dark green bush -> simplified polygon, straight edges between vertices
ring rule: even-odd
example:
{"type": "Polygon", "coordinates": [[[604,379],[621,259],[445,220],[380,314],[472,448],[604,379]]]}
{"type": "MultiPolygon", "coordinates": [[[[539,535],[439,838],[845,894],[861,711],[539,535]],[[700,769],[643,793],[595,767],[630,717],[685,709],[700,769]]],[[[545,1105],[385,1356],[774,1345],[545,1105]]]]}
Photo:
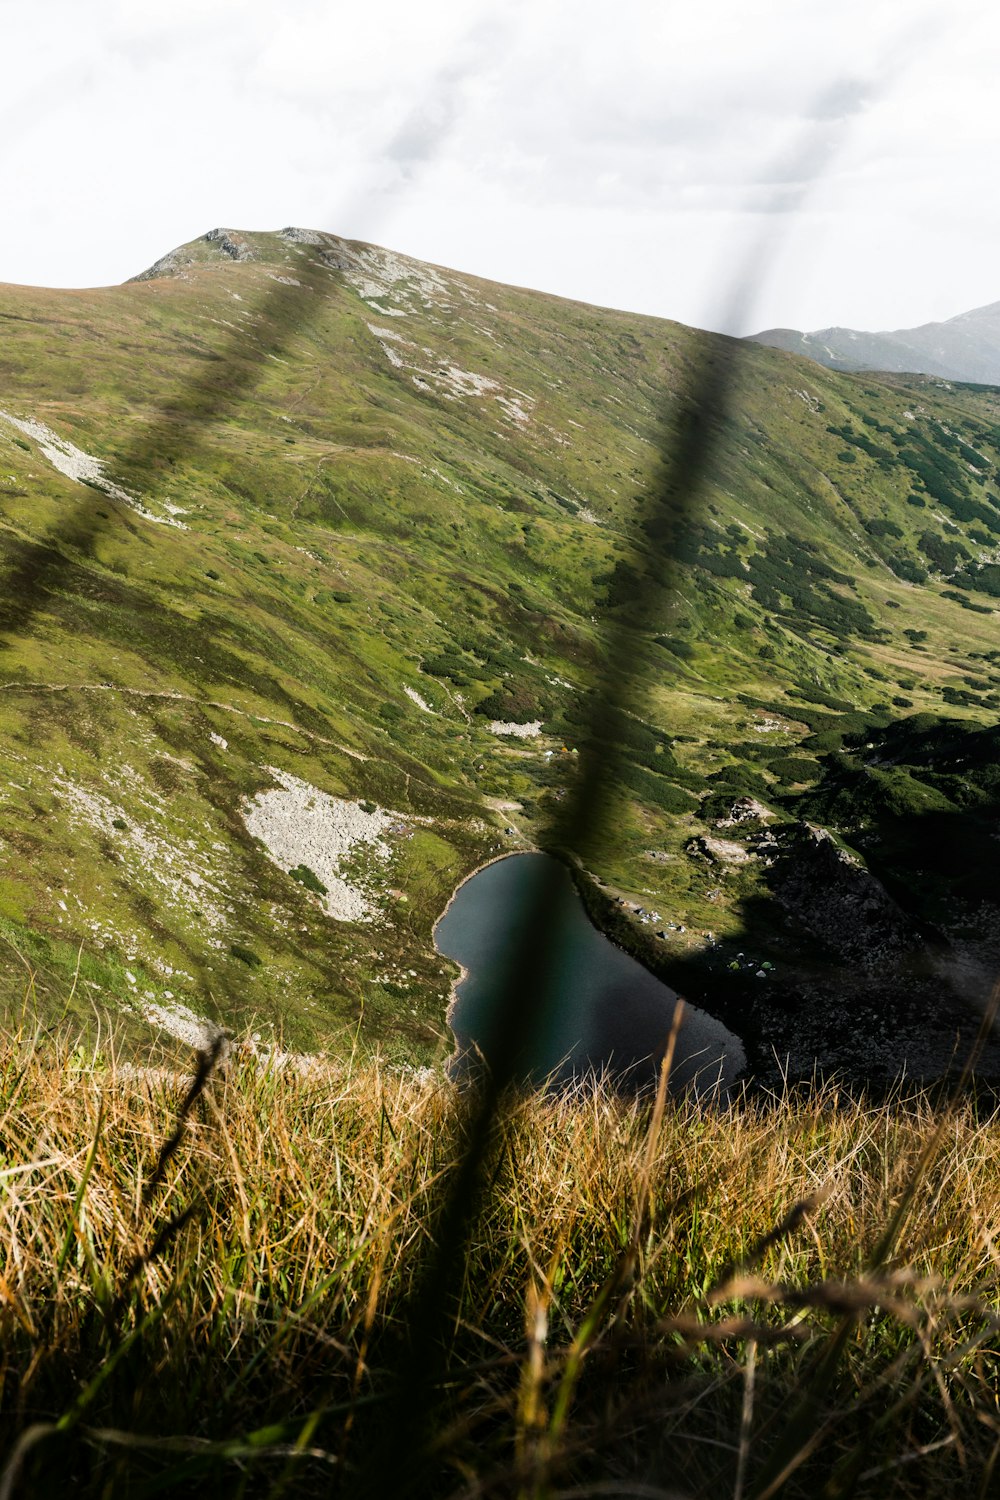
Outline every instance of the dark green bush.
{"type": "Polygon", "coordinates": [[[874,518],[864,523],[864,528],[868,534],[878,538],[888,536],[900,539],[904,534],[901,528],[893,521],[881,518],[874,518]]]}
{"type": "MultiPolygon", "coordinates": [[[[928,577],[928,571],[913,559],[907,556],[888,554],[885,559],[889,567],[894,574],[904,580],[917,584],[925,582],[928,577]]],[[[892,608],[898,606],[887,601],[892,608]]]]}
{"type": "Polygon", "coordinates": [[[321,895],[327,894],[327,888],[313,871],[303,863],[289,870],[290,876],[307,889],[316,894],[321,895]]]}
{"type": "Polygon", "coordinates": [[[782,782],[787,784],[816,781],[821,774],[821,768],[816,761],[802,757],[787,756],[775,758],[768,763],[768,769],[782,782]]]}
{"type": "Polygon", "coordinates": [[[262,959],[252,950],[238,943],[232,943],[229,950],[231,956],[252,968],[261,967],[262,959]]]}
{"type": "Polygon", "coordinates": [[[695,648],[690,642],[667,636],[658,636],[654,638],[656,644],[666,649],[673,655],[682,660],[690,660],[696,655],[695,648]]]}
{"type": "Polygon", "coordinates": [[[645,804],[656,807],[666,812],[679,815],[697,810],[699,803],[691,794],[662,776],[641,766],[627,762],[620,768],[619,780],[645,804]]]}
{"type": "Polygon", "coordinates": [[[918,548],[930,561],[935,569],[943,573],[952,573],[958,565],[960,559],[964,561],[970,560],[970,553],[960,542],[946,541],[935,533],[928,530],[922,533],[918,541],[918,548]]]}
{"type": "Polygon", "coordinates": [[[475,704],[474,713],[483,717],[504,722],[532,722],[546,717],[545,708],[531,690],[522,685],[505,684],[475,704]]]}
{"type": "Polygon", "coordinates": [[[766,798],[770,785],[760,773],[745,765],[735,765],[726,767],[706,778],[706,783],[710,790],[720,791],[724,789],[731,800],[740,797],[766,798]]]}

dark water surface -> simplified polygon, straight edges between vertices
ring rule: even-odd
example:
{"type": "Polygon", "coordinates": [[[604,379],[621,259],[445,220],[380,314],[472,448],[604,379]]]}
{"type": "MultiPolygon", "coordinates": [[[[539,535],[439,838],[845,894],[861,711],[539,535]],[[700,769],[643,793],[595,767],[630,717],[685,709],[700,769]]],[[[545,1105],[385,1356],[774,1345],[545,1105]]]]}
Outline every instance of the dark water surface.
{"type": "MultiPolygon", "coordinates": [[[[671,1029],[677,995],[606,938],[592,925],[567,870],[546,854],[516,854],[474,873],[458,890],[433,933],[437,950],[460,963],[466,972],[457,988],[450,1021],[460,1052],[475,1048],[490,1057],[490,1038],[503,1023],[502,987],[512,951],[518,950],[542,877],[555,875],[558,891],[553,927],[545,951],[546,973],[540,976],[538,1012],[517,1068],[523,1077],[567,1079],[606,1068],[639,1087],[654,1079],[671,1029]]],[[[679,1035],[672,1074],[673,1089],[692,1087],[700,1094],[731,1084],[746,1062],[741,1040],[704,1012],[687,1005],[679,1035]]]]}

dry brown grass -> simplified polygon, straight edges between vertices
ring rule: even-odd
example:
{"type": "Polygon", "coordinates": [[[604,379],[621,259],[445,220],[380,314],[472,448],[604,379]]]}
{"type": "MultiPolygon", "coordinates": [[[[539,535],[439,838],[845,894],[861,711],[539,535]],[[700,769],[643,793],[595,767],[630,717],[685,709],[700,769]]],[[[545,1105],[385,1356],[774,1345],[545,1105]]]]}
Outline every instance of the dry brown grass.
{"type": "Polygon", "coordinates": [[[868,1105],[825,1087],[777,1098],[746,1097],[721,1110],[670,1100],[661,1111],[600,1088],[511,1099],[490,1148],[485,1189],[439,1330],[441,1365],[417,1435],[401,1420],[407,1327],[469,1110],[451,1085],[368,1064],[301,1076],[240,1054],[194,1098],[175,1149],[154,1177],[190,1080],[83,1061],[69,1048],[12,1038],[0,1056],[0,1381],[5,1494],[95,1494],[327,1492],[553,1496],[701,1496],[991,1494],[1000,1433],[997,1366],[1000,1121],[968,1095],[947,1108],[918,1093],[868,1105]]]}

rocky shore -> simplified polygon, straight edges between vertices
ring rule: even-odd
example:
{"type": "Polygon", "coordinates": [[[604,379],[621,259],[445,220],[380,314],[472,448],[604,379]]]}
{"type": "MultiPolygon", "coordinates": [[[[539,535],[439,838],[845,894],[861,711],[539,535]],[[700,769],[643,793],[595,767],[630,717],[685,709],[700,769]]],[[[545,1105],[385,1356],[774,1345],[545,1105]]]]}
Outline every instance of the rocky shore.
{"type": "MultiPolygon", "coordinates": [[[[680,959],[665,954],[651,932],[637,924],[594,878],[574,866],[573,874],[591,919],[610,938],[692,1002],[718,1018],[741,1037],[747,1052],[747,1079],[764,1089],[817,1076],[836,1077],[850,1087],[881,1091],[902,1080],[929,1082],[958,1074],[976,1041],[995,977],[1000,971],[1000,912],[992,907],[979,913],[980,938],[971,940],[963,927],[933,934],[922,930],[863,864],[824,830],[807,824],[792,824],[767,837],[769,901],[757,903],[760,931],[742,939],[749,951],[758,935],[771,960],[765,979],[723,948],[680,959]]],[[[987,1083],[1000,1085],[1000,1038],[990,1036],[977,1053],[976,1075],[987,1083]]]]}

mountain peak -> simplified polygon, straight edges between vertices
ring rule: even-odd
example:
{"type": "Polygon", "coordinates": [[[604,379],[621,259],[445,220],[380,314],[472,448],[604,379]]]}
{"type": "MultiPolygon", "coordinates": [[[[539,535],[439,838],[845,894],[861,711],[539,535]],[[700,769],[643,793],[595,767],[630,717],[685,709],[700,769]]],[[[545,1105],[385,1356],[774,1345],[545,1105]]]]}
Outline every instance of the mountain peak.
{"type": "MultiPolygon", "coordinates": [[[[260,240],[273,240],[276,236],[245,232],[231,228],[215,227],[195,240],[170,250],[142,272],[130,278],[129,282],[139,282],[184,274],[189,267],[200,264],[250,261],[261,258],[260,249],[256,242],[260,240]]],[[[282,235],[309,236],[313,231],[285,230],[282,235]]]]}
{"type": "Polygon", "coordinates": [[[952,381],[1000,385],[1000,301],[958,314],[945,321],[927,323],[914,328],[879,332],[862,331],[838,326],[807,332],[785,328],[772,328],[751,336],[751,341],[807,357],[830,368],[846,371],[877,371],[924,374],[952,381]]]}

